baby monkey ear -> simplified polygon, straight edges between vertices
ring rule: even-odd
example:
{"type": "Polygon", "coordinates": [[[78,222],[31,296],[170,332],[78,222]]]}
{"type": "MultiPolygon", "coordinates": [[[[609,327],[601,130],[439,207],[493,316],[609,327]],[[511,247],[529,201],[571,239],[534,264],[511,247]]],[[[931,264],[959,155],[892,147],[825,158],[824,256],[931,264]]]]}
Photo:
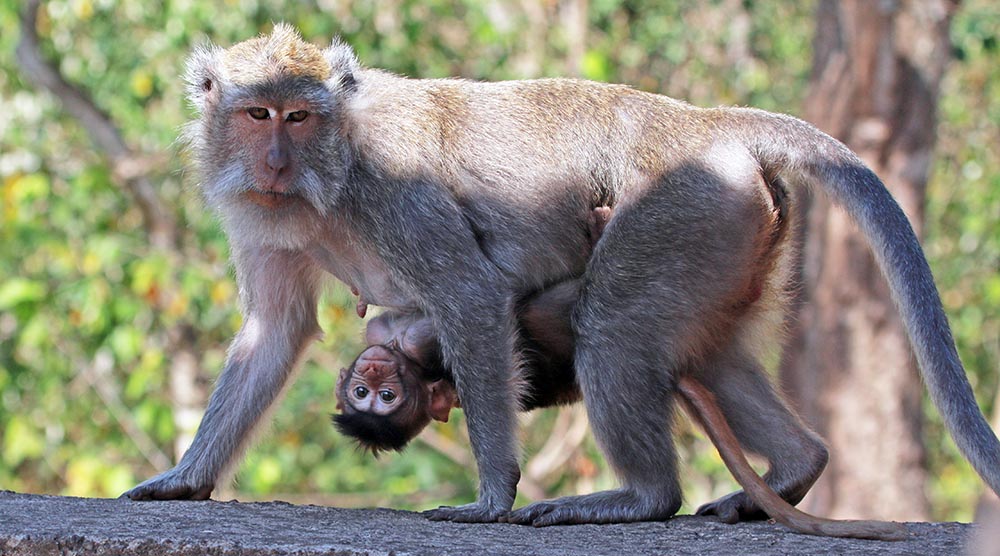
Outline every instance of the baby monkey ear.
{"type": "Polygon", "coordinates": [[[339,374],[336,382],[335,391],[336,402],[335,409],[338,411],[344,411],[344,405],[342,397],[343,389],[343,385],[352,372],[347,368],[342,368],[339,374]]]}
{"type": "Polygon", "coordinates": [[[428,406],[428,412],[433,419],[442,422],[448,422],[450,411],[454,408],[461,407],[455,387],[450,382],[443,380],[439,380],[431,383],[427,386],[429,399],[428,406]]]}

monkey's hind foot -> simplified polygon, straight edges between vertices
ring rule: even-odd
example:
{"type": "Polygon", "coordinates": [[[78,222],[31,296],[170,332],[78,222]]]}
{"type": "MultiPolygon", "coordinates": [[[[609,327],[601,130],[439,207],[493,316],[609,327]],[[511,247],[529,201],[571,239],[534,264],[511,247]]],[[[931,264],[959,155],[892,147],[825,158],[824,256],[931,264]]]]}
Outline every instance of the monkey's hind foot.
{"type": "Polygon", "coordinates": [[[537,502],[511,512],[506,518],[506,522],[537,527],[564,524],[598,524],[664,520],[673,516],[681,506],[680,495],[663,496],[653,500],[639,495],[628,488],[585,495],[566,497],[548,501],[537,502]]]}
{"type": "Polygon", "coordinates": [[[207,500],[214,489],[214,484],[200,485],[193,485],[178,472],[175,468],[144,482],[123,494],[120,498],[127,498],[138,501],[159,500],[207,500]]]}
{"type": "Polygon", "coordinates": [[[434,521],[447,521],[467,523],[494,523],[500,521],[510,510],[497,507],[481,502],[473,503],[454,507],[446,506],[442,506],[438,508],[422,512],[423,515],[434,521]]]}
{"type": "Polygon", "coordinates": [[[696,515],[703,516],[715,515],[724,523],[732,524],[742,521],[768,520],[768,515],[754,503],[745,492],[741,490],[722,497],[714,501],[705,504],[697,509],[696,515]]]}

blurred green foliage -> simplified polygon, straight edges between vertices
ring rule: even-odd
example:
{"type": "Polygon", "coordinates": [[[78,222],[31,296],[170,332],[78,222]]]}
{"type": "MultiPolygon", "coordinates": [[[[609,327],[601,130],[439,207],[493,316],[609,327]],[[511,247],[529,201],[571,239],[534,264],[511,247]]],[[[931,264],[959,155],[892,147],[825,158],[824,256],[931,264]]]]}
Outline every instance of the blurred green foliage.
{"type": "MultiPolygon", "coordinates": [[[[58,0],[45,3],[37,25],[47,57],[108,114],[135,151],[163,158],[147,173],[181,227],[179,255],[152,248],[139,211],[77,122],[67,116],[56,98],[33,89],[14,61],[20,1],[0,1],[0,302],[0,487],[22,491],[113,497],[154,472],[154,457],[126,432],[125,419],[168,455],[178,431],[170,395],[171,342],[164,331],[180,323],[197,329],[196,346],[209,384],[222,365],[226,344],[240,323],[225,241],[214,218],[203,207],[174,144],[178,128],[191,117],[178,76],[191,46],[210,40],[224,46],[270,29],[272,21],[290,21],[316,43],[338,34],[355,47],[363,63],[414,76],[495,79],[564,75],[619,82],[688,99],[699,105],[741,104],[794,113],[800,107],[810,65],[814,2],[592,0],[580,26],[575,26],[568,2],[442,0],[370,2],[249,0],[148,2],[137,0],[58,0]]],[[[967,0],[953,23],[956,55],[942,100],[940,146],[927,208],[926,242],[964,359],[981,398],[991,411],[1000,360],[1000,130],[1000,15],[992,0],[967,0]]],[[[474,469],[426,443],[415,443],[404,455],[388,454],[375,461],[338,436],[329,424],[336,371],[358,352],[360,327],[349,292],[334,286],[321,304],[320,319],[326,333],[277,410],[269,431],[240,468],[237,486],[223,495],[355,505],[387,505],[417,508],[472,500],[476,490],[474,469]]],[[[980,485],[935,421],[928,427],[936,518],[967,518],[980,485]]],[[[679,445],[691,468],[685,475],[689,502],[696,504],[734,488],[718,458],[701,437],[685,431],[679,445]]],[[[549,496],[611,485],[614,481],[589,439],[566,463],[545,476],[541,486],[549,496]]],[[[547,441],[557,413],[545,410],[526,418],[523,437],[529,457],[547,441]]],[[[461,415],[434,430],[439,441],[467,447],[461,415]]]]}

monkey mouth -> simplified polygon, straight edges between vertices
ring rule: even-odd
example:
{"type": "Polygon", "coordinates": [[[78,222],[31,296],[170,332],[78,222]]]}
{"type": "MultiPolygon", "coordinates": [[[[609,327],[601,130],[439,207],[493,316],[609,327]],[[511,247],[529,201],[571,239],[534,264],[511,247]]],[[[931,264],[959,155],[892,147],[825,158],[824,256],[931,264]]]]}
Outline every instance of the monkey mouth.
{"type": "Polygon", "coordinates": [[[255,204],[264,208],[275,209],[292,204],[299,196],[288,192],[262,191],[255,189],[249,189],[245,194],[248,200],[255,204]]]}

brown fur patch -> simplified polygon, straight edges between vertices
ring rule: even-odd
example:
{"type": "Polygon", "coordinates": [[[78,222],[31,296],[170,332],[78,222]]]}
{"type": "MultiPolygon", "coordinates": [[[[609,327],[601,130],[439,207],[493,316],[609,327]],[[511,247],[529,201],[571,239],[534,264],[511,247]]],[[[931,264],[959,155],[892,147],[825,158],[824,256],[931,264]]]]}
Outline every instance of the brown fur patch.
{"type": "Polygon", "coordinates": [[[753,259],[756,265],[752,275],[751,281],[742,298],[738,300],[734,307],[737,312],[742,312],[762,297],[765,292],[766,285],[774,270],[774,266],[778,260],[777,251],[787,234],[788,224],[788,192],[783,182],[773,170],[763,169],[761,177],[769,195],[772,203],[769,213],[766,217],[767,224],[763,231],[763,236],[757,245],[753,259]]]}
{"type": "Polygon", "coordinates": [[[310,77],[320,81],[326,80],[331,74],[330,66],[319,47],[304,41],[293,27],[283,23],[278,23],[270,35],[264,35],[238,43],[227,50],[224,59],[224,64],[228,77],[236,84],[245,85],[282,77],[310,77]]]}

